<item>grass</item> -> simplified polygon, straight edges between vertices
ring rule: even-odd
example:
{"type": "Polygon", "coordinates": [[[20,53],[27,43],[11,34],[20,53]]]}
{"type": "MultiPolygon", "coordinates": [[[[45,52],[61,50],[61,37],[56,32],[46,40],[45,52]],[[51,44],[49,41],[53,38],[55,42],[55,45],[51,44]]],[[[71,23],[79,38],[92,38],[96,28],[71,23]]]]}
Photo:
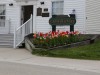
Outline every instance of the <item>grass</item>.
{"type": "Polygon", "coordinates": [[[97,40],[94,44],[82,46],[74,48],[63,49],[55,50],[47,50],[49,51],[45,50],[33,50],[33,52],[32,53],[36,55],[44,56],[55,57],[67,58],[78,59],[83,59],[96,60],[100,60],[100,40],[97,40]]]}

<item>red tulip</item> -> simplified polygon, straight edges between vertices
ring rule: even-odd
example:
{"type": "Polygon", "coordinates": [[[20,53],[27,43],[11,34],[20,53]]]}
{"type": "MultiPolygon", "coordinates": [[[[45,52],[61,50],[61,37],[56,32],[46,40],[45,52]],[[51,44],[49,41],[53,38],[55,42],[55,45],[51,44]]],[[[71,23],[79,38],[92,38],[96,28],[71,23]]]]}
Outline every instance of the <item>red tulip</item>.
{"type": "Polygon", "coordinates": [[[37,37],[35,33],[33,36],[35,39],[37,37]]]}
{"type": "Polygon", "coordinates": [[[40,37],[43,37],[43,33],[40,32],[40,37]]]}

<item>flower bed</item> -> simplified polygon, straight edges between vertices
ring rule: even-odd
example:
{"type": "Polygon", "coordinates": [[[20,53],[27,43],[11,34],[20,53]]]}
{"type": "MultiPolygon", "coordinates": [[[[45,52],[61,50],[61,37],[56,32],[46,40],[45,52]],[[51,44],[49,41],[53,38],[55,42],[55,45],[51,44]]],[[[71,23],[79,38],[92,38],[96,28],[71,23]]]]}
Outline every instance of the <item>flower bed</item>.
{"type": "Polygon", "coordinates": [[[81,35],[78,31],[72,32],[64,31],[62,32],[58,30],[57,32],[51,32],[51,31],[47,33],[43,33],[39,32],[40,33],[34,33],[33,37],[34,39],[33,38],[33,43],[35,46],[35,48],[39,48],[50,49],[61,47],[65,47],[70,46],[73,44],[74,45],[78,45],[76,43],[80,44],[81,41],[84,41],[89,39],[85,36],[81,35]]]}

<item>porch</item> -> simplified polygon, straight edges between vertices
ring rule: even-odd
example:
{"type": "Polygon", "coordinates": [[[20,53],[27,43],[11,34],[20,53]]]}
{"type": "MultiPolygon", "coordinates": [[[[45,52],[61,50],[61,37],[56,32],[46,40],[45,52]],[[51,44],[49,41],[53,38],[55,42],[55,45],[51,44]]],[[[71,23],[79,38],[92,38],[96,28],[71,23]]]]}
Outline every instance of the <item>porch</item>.
{"type": "MultiPolygon", "coordinates": [[[[1,7],[0,10],[0,47],[5,47],[3,48],[7,47],[11,47],[16,48],[22,44],[23,42],[24,44],[24,37],[29,34],[33,32],[32,29],[33,31],[33,16],[31,14],[35,15],[32,13],[31,12],[33,12],[33,5],[31,5],[33,4],[29,5],[24,6],[26,5],[23,5],[15,7],[11,6],[13,7],[5,5],[2,4],[0,7],[1,7]],[[30,12],[29,13],[28,10],[23,11],[25,10],[23,9],[29,9],[31,6],[32,7],[29,11],[32,11],[30,12]],[[14,12],[14,8],[16,10],[17,8],[19,12],[14,12]],[[30,6],[30,7],[27,8],[27,6],[30,6]],[[14,14],[14,13],[18,13],[19,14],[14,14]],[[10,10],[12,11],[9,11],[10,10]]],[[[23,0],[20,2],[20,0],[17,0],[15,1],[20,3],[22,2],[25,0],[23,0]]],[[[37,1],[35,0],[27,0],[30,1],[37,1]]]]}
{"type": "Polygon", "coordinates": [[[14,33],[10,33],[10,24],[11,24],[10,20],[0,20],[0,47],[5,48],[17,48],[17,47],[22,45],[23,42],[24,44],[24,37],[29,34],[32,33],[32,22],[33,24],[32,19],[33,21],[32,14],[29,20],[28,20],[20,26],[17,28],[16,27],[14,33]]]}
{"type": "Polygon", "coordinates": [[[2,47],[6,48],[4,47],[11,48],[13,47],[13,43],[14,39],[13,41],[14,35],[15,34],[11,34],[10,31],[10,20],[1,20],[0,18],[0,47],[2,47]]]}

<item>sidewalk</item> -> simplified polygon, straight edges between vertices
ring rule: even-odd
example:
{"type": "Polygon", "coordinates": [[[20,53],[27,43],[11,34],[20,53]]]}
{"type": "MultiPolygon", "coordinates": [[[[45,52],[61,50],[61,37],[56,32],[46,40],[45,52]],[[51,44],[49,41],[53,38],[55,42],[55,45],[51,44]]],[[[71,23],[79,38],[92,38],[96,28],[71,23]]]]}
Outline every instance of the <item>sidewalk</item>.
{"type": "Polygon", "coordinates": [[[58,58],[44,57],[36,56],[31,54],[31,53],[24,49],[19,49],[5,48],[0,48],[0,61],[5,61],[10,62],[21,63],[25,64],[38,65],[43,66],[54,67],[61,68],[72,69],[76,70],[89,71],[100,73],[100,61],[85,60],[78,60],[72,59],[58,58]]]}

